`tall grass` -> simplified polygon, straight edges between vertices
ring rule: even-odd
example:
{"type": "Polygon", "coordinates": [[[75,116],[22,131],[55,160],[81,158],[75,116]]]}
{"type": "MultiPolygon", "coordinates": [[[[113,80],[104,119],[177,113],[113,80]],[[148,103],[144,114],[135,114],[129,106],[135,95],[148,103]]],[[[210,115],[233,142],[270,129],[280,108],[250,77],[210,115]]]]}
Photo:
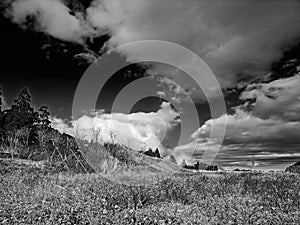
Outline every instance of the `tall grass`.
{"type": "MultiPolygon", "coordinates": [[[[86,142],[79,140],[77,140],[78,145],[80,150],[88,164],[91,165],[96,172],[106,174],[112,172],[121,172],[129,169],[130,165],[122,161],[117,157],[110,152],[115,151],[117,150],[113,149],[114,145],[109,145],[105,146],[99,143],[91,142],[86,142]]],[[[119,151],[119,155],[123,154],[119,151]]]]}
{"type": "Polygon", "coordinates": [[[295,175],[279,173],[272,174],[264,173],[219,173],[217,177],[205,174],[189,175],[177,175],[159,182],[140,186],[131,186],[114,183],[97,174],[73,175],[49,175],[45,176],[15,173],[1,176],[0,189],[0,223],[5,224],[299,224],[300,220],[300,177],[295,175]]]}
{"type": "Polygon", "coordinates": [[[26,156],[29,154],[29,150],[28,147],[30,130],[26,128],[25,128],[18,130],[19,131],[13,133],[13,132],[7,134],[7,138],[5,142],[3,140],[1,143],[0,150],[1,152],[10,153],[12,158],[17,155],[21,157],[21,158],[26,156]]]}

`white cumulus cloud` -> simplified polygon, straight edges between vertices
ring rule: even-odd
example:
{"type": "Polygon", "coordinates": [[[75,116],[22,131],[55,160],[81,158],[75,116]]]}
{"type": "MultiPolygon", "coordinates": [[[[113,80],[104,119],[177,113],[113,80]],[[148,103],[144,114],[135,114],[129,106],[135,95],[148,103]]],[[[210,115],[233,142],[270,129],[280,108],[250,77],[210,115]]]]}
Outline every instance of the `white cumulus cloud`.
{"type": "Polygon", "coordinates": [[[141,112],[129,114],[118,113],[108,114],[96,114],[93,116],[83,116],[80,118],[71,122],[69,126],[64,120],[57,118],[53,118],[52,122],[52,126],[62,132],[85,139],[89,141],[95,140],[95,134],[99,131],[98,141],[103,142],[116,142],[122,145],[125,145],[138,150],[144,150],[150,148],[159,148],[162,152],[164,148],[161,143],[167,134],[168,131],[178,125],[180,122],[179,114],[172,109],[170,103],[163,102],[159,110],[156,112],[145,113],[141,112]]]}
{"type": "Polygon", "coordinates": [[[10,9],[6,13],[11,17],[13,22],[23,25],[26,23],[26,19],[30,16],[36,19],[35,27],[37,30],[42,31],[56,38],[68,41],[72,41],[81,42],[83,36],[88,34],[91,31],[88,31],[80,14],[75,15],[71,15],[69,10],[61,1],[57,0],[19,0],[13,2],[10,9]]]}

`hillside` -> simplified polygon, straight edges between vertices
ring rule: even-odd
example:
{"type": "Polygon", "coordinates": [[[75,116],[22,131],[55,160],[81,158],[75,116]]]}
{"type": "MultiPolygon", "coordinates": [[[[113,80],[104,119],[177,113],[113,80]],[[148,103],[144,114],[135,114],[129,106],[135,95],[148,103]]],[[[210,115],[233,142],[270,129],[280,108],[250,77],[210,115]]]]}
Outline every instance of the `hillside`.
{"type": "Polygon", "coordinates": [[[158,172],[163,173],[172,174],[180,172],[181,168],[176,164],[169,161],[168,159],[151,157],[125,146],[114,144],[107,143],[103,145],[98,143],[84,143],[79,141],[79,148],[83,155],[87,163],[97,172],[105,173],[116,172],[121,172],[125,170],[128,170],[140,172],[156,173],[158,172]]]}
{"type": "Polygon", "coordinates": [[[296,173],[300,174],[300,161],[298,162],[297,162],[294,164],[290,166],[285,169],[285,172],[296,173]]]}

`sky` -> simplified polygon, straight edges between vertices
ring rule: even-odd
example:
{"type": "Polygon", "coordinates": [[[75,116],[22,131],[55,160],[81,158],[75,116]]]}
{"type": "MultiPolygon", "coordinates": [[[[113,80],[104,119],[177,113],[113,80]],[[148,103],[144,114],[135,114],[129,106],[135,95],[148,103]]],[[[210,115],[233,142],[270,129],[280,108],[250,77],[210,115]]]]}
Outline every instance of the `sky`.
{"type": "MultiPolygon", "coordinates": [[[[112,141],[112,133],[117,137],[113,140],[136,149],[158,148],[163,155],[173,154],[180,163],[183,159],[191,163],[203,160],[204,155],[219,150],[214,162],[223,168],[282,169],[300,159],[299,141],[300,127],[300,0],[251,0],[247,1],[231,0],[101,0],[80,1],[44,0],[6,0],[0,3],[1,12],[0,16],[1,30],[0,41],[1,53],[0,84],[4,90],[4,100],[8,106],[22,87],[28,86],[32,95],[34,106],[49,105],[52,115],[52,126],[62,131],[91,140],[95,134],[95,129],[101,130],[101,141],[112,141]],[[207,85],[200,86],[185,72],[173,66],[155,62],[139,63],[143,55],[154,52],[154,49],[147,47],[115,50],[117,46],[143,40],[160,40],[178,44],[194,52],[205,62],[216,78],[222,90],[223,96],[207,85]],[[76,118],[72,116],[73,99],[82,77],[98,58],[108,52],[113,52],[119,60],[129,64],[112,75],[99,91],[97,105],[92,109],[86,109],[85,113],[76,118]],[[119,101],[117,107],[113,109],[114,101],[127,91],[130,96],[138,96],[147,89],[152,95],[137,101],[128,111],[129,101],[119,101]],[[213,116],[209,104],[221,104],[220,98],[224,98],[227,111],[213,116]],[[218,145],[220,140],[210,139],[213,130],[221,132],[226,127],[223,143],[218,145]],[[192,113],[196,112],[196,121],[192,113]]],[[[209,73],[194,69],[193,59],[183,57],[180,61],[181,65],[193,69],[204,82],[208,81],[209,73]]],[[[108,75],[99,65],[99,80],[108,75]]]]}

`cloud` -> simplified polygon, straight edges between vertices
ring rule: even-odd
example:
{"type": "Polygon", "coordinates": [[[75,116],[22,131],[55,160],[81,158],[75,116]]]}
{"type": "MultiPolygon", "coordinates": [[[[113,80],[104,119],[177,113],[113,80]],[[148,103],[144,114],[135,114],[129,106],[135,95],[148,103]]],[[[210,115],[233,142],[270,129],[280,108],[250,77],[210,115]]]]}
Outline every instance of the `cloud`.
{"type": "MultiPolygon", "coordinates": [[[[263,71],[268,69],[272,63],[280,58],[283,50],[300,37],[299,11],[300,5],[299,1],[253,1],[241,2],[237,0],[221,1],[210,1],[202,0],[198,1],[168,0],[163,1],[157,0],[119,0],[115,1],[103,0],[94,1],[92,6],[87,9],[88,18],[95,27],[108,30],[112,37],[109,42],[111,46],[115,46],[139,40],[154,39],[174,42],[190,48],[204,59],[217,75],[224,88],[234,86],[242,74],[246,76],[258,76],[263,71]]],[[[128,58],[133,58],[141,52],[127,52],[128,58]]]]}
{"type": "Polygon", "coordinates": [[[263,168],[267,167],[274,168],[278,166],[282,168],[293,161],[300,160],[300,155],[299,151],[300,143],[300,92],[299,88],[300,84],[300,73],[296,72],[294,76],[271,81],[258,82],[246,85],[245,89],[241,93],[239,97],[244,103],[234,108],[234,113],[222,115],[218,118],[208,120],[198,129],[191,135],[192,140],[186,145],[179,146],[174,150],[180,159],[187,159],[194,152],[193,156],[191,160],[201,159],[204,151],[210,151],[215,149],[214,140],[209,140],[210,133],[212,128],[219,130],[226,124],[226,131],[222,147],[216,159],[217,162],[226,167],[235,167],[233,166],[248,167],[263,168]]]}
{"type": "Polygon", "coordinates": [[[52,118],[51,119],[51,126],[61,132],[63,132],[69,134],[73,134],[73,128],[69,125],[71,124],[68,124],[66,120],[60,118],[54,117],[52,118]]]}
{"type": "Polygon", "coordinates": [[[97,56],[93,55],[95,54],[87,53],[80,53],[78,54],[77,54],[73,57],[76,59],[80,62],[83,63],[90,64],[96,61],[97,60],[97,56]]]}
{"type": "Polygon", "coordinates": [[[161,98],[165,98],[167,96],[165,92],[161,91],[158,91],[157,94],[157,96],[161,98]]]}
{"type": "Polygon", "coordinates": [[[282,143],[295,143],[300,144],[300,141],[296,141],[299,137],[300,131],[300,122],[293,121],[289,122],[284,121],[280,120],[270,119],[264,119],[255,116],[248,112],[242,111],[244,110],[237,109],[234,115],[224,115],[218,118],[213,120],[213,119],[206,121],[204,125],[199,128],[191,137],[202,139],[208,139],[210,132],[213,124],[216,128],[216,129],[221,128],[224,123],[226,123],[226,131],[224,143],[226,145],[236,143],[271,143],[275,144],[282,143]]]}
{"type": "Polygon", "coordinates": [[[159,110],[156,112],[145,113],[141,112],[129,114],[118,113],[108,114],[96,114],[93,116],[83,116],[77,120],[72,121],[70,126],[64,120],[56,118],[52,119],[52,127],[59,130],[60,132],[64,132],[90,141],[95,140],[95,133],[100,132],[99,139],[97,140],[104,142],[109,142],[114,141],[120,144],[125,145],[138,150],[144,150],[149,148],[149,147],[154,149],[158,147],[161,151],[165,151],[161,143],[170,129],[172,129],[180,123],[179,114],[172,109],[170,103],[163,102],[159,110]]]}
{"type": "Polygon", "coordinates": [[[213,124],[215,129],[221,129],[224,124],[226,124],[226,131],[224,140],[221,148],[215,161],[225,167],[239,164],[244,167],[249,167],[253,166],[253,161],[257,162],[255,165],[259,168],[270,167],[274,168],[285,165],[300,158],[299,152],[300,142],[300,121],[286,121],[273,118],[264,119],[256,116],[251,113],[238,108],[233,115],[224,115],[216,119],[211,119],[207,121],[197,130],[192,135],[192,141],[185,145],[179,146],[175,148],[176,156],[180,159],[196,160],[201,160],[204,151],[210,151],[215,150],[214,140],[209,141],[209,137],[211,130],[213,124]],[[192,159],[188,159],[192,152],[192,159]]]}
{"type": "Polygon", "coordinates": [[[90,30],[88,31],[87,27],[84,22],[82,16],[78,13],[75,15],[71,15],[69,10],[61,1],[57,0],[22,0],[24,1],[17,0],[12,3],[11,8],[7,11],[7,15],[12,18],[12,21],[18,24],[22,25],[26,27],[25,23],[26,24],[28,17],[33,17],[35,20],[35,28],[40,31],[42,31],[56,38],[61,39],[67,41],[71,41],[82,42],[82,37],[85,36],[90,35],[90,30]]]}
{"type": "Polygon", "coordinates": [[[158,86],[164,90],[162,91],[160,91],[156,94],[160,97],[164,97],[164,98],[168,97],[171,101],[171,102],[179,104],[184,100],[188,101],[189,99],[188,100],[189,93],[180,85],[171,79],[164,77],[158,77],[157,79],[159,83],[158,86]]]}
{"type": "Polygon", "coordinates": [[[247,104],[250,106],[253,114],[261,118],[267,119],[268,118],[280,119],[288,121],[300,121],[300,73],[299,73],[291,77],[275,80],[268,83],[260,83],[250,84],[247,86],[245,91],[241,93],[240,100],[250,101],[247,104]]]}
{"type": "MultiPolygon", "coordinates": [[[[248,80],[252,77],[260,76],[270,68],[271,64],[280,58],[284,50],[296,44],[300,37],[300,13],[300,2],[296,0],[287,1],[283,0],[274,1],[270,0],[260,1],[256,0],[244,2],[237,0],[218,1],[196,0],[163,0],[94,0],[85,11],[71,15],[69,10],[60,0],[46,0],[42,1],[36,0],[15,0],[8,12],[15,23],[23,24],[28,16],[34,16],[37,21],[36,28],[41,31],[60,39],[71,41],[82,41],[82,36],[101,36],[106,33],[111,37],[105,46],[112,48],[119,45],[135,41],[152,39],[174,42],[182,45],[192,50],[205,60],[215,73],[223,88],[233,87],[241,80],[248,80]]],[[[144,51],[149,51],[149,49],[141,48],[125,53],[129,59],[137,58],[144,51]]],[[[185,62],[189,64],[189,59],[185,62]]]]}

